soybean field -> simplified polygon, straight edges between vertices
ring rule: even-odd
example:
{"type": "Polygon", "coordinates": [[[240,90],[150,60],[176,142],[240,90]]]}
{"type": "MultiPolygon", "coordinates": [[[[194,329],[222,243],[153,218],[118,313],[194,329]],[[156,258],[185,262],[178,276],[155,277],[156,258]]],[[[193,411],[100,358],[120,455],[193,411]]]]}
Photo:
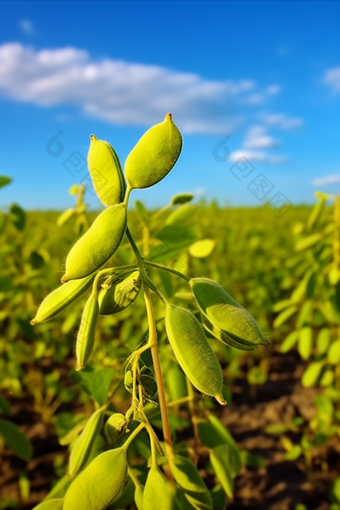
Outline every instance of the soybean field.
{"type": "MultiPolygon", "coordinates": [[[[185,193],[169,198],[169,203],[159,210],[149,210],[141,201],[131,201],[127,213],[128,231],[121,230],[117,249],[95,278],[78,264],[65,259],[77,239],[88,231],[100,212],[87,211],[85,187],[74,185],[70,190],[76,205],[67,211],[24,211],[18,203],[1,207],[0,223],[0,509],[81,508],[73,480],[99,479],[92,487],[96,498],[101,498],[110,482],[102,477],[98,459],[107,459],[107,469],[116,474],[114,493],[99,507],[120,510],[153,510],[151,481],[181,509],[340,510],[340,198],[316,192],[312,206],[295,206],[280,218],[270,206],[226,208],[185,193]],[[43,301],[53,291],[69,284],[65,275],[72,272],[85,283],[61,304],[43,301]],[[231,315],[214,314],[207,295],[217,289],[231,315]],[[243,325],[248,323],[250,334],[242,339],[243,325]],[[194,347],[201,342],[204,356],[194,347]],[[96,314],[96,329],[91,318],[96,314]]],[[[1,203],[5,205],[5,189],[10,180],[2,176],[1,203]]]]}

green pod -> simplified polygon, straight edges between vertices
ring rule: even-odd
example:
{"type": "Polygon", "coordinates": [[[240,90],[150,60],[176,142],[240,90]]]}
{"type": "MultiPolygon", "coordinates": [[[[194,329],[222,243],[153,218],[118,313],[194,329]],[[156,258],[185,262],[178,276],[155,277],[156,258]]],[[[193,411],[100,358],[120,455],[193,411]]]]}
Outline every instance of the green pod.
{"type": "Polygon", "coordinates": [[[266,346],[270,344],[264,337],[256,321],[250,313],[227,294],[225,290],[217,283],[207,278],[192,278],[189,282],[198,305],[200,309],[214,326],[222,331],[229,337],[237,342],[246,346],[262,345],[266,346]]]}
{"type": "Polygon", "coordinates": [[[85,510],[104,510],[117,498],[127,479],[127,467],[126,451],[123,447],[116,449],[107,451],[97,456],[74,480],[70,486],[65,496],[64,505],[63,510],[74,510],[78,509],[85,510]]]}
{"type": "Polygon", "coordinates": [[[58,218],[57,221],[57,226],[61,226],[68,222],[71,218],[76,212],[75,209],[71,208],[64,211],[63,212],[58,218]]]}
{"type": "Polygon", "coordinates": [[[38,309],[36,316],[32,319],[31,324],[34,325],[38,323],[48,321],[60,313],[89,289],[92,284],[96,274],[92,274],[84,278],[78,280],[70,281],[62,285],[49,294],[42,302],[38,309]]]}
{"type": "Polygon", "coordinates": [[[139,276],[139,271],[135,271],[127,276],[125,274],[116,278],[110,287],[100,289],[98,296],[98,300],[100,309],[100,315],[109,315],[117,313],[123,310],[132,304],[138,296],[142,282],[139,276]]]}
{"type": "Polygon", "coordinates": [[[235,348],[239,350],[248,351],[254,351],[257,346],[251,345],[246,345],[242,343],[227,335],[226,333],[212,325],[210,321],[206,317],[204,314],[201,314],[201,320],[204,328],[209,334],[226,345],[235,348]]]}
{"type": "Polygon", "coordinates": [[[77,336],[76,347],[77,370],[81,370],[86,367],[87,362],[91,355],[94,346],[96,329],[99,313],[98,296],[92,293],[91,295],[86,303],[82,316],[81,322],[77,336]]]}
{"type": "Polygon", "coordinates": [[[190,311],[176,305],[171,304],[166,307],[165,323],[168,337],[173,350],[179,364],[190,381],[198,390],[205,394],[215,397],[218,402],[222,405],[227,405],[222,393],[223,383],[223,376],[219,362],[215,354],[208,343],[201,325],[194,315],[190,311]]]}
{"type": "Polygon", "coordinates": [[[74,476],[83,468],[87,461],[91,452],[92,447],[96,438],[100,431],[103,423],[104,414],[107,406],[103,406],[94,412],[89,419],[77,440],[71,452],[69,461],[68,474],[70,476],[74,476]]]}
{"type": "Polygon", "coordinates": [[[34,508],[33,510],[63,510],[64,499],[57,498],[59,499],[52,499],[44,501],[35,507],[34,508]]]}
{"type": "Polygon", "coordinates": [[[102,140],[98,140],[93,133],[90,137],[91,141],[87,159],[89,171],[91,176],[94,188],[98,197],[106,207],[110,207],[124,201],[126,187],[119,159],[112,146],[107,142],[102,140]]]}
{"type": "Polygon", "coordinates": [[[143,502],[143,510],[177,510],[177,506],[175,502],[176,489],[174,485],[170,483],[160,471],[157,466],[153,466],[149,471],[144,489],[143,502]]]}
{"type": "Polygon", "coordinates": [[[128,186],[132,189],[136,189],[147,188],[156,184],[168,174],[175,164],[181,152],[182,146],[182,137],[180,132],[172,120],[172,116],[169,112],[165,117],[164,121],[151,127],[142,137],[127,157],[124,170],[128,186]]]}
{"type": "Polygon", "coordinates": [[[213,509],[211,496],[197,469],[190,460],[179,455],[175,455],[174,458],[173,474],[176,482],[193,508],[197,510],[211,510],[213,509]]]}
{"type": "Polygon", "coordinates": [[[66,273],[62,278],[62,282],[66,282],[69,280],[83,278],[89,275],[98,269],[112,256],[119,246],[121,242],[126,229],[127,221],[127,212],[125,204],[118,204],[103,211],[95,220],[87,232],[74,244],[69,253],[66,260],[66,273]]]}
{"type": "Polygon", "coordinates": [[[125,427],[127,423],[126,417],[123,414],[119,413],[115,413],[110,416],[105,425],[105,433],[110,442],[111,442],[118,438],[124,431],[125,427]]]}

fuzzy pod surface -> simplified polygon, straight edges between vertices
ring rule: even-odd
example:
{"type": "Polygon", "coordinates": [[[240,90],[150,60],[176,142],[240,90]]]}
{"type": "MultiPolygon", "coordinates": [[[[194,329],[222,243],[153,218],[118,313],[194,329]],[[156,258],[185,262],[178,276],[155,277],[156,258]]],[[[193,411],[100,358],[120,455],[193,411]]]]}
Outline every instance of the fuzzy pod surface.
{"type": "Polygon", "coordinates": [[[171,170],[175,164],[181,152],[182,146],[182,137],[180,132],[172,120],[172,114],[168,113],[162,122],[151,127],[141,138],[129,154],[126,160],[124,171],[128,186],[132,189],[138,189],[147,188],[156,184],[166,176],[171,170]]]}
{"type": "Polygon", "coordinates": [[[63,506],[64,500],[59,498],[57,499],[52,499],[44,501],[35,507],[34,508],[33,510],[63,510],[63,506]]]}
{"type": "Polygon", "coordinates": [[[83,468],[87,461],[91,452],[91,450],[95,440],[101,429],[103,422],[106,406],[103,406],[94,412],[89,419],[77,440],[71,452],[69,462],[68,475],[73,476],[79,472],[83,468]]]}
{"type": "Polygon", "coordinates": [[[222,394],[223,384],[223,376],[219,362],[215,354],[211,348],[205,336],[204,331],[201,325],[194,315],[188,310],[176,305],[170,304],[166,307],[165,320],[167,335],[175,355],[180,366],[195,388],[205,394],[214,397],[222,406],[227,404],[222,394]]]}
{"type": "Polygon", "coordinates": [[[238,303],[217,283],[207,278],[192,278],[189,282],[198,305],[200,309],[214,326],[224,332],[233,340],[247,346],[262,345],[266,346],[270,344],[264,337],[260,328],[253,316],[243,307],[238,303]]]}
{"type": "Polygon", "coordinates": [[[117,498],[127,479],[127,463],[126,452],[124,448],[117,448],[117,449],[106,451],[95,458],[74,480],[66,493],[63,510],[74,510],[78,509],[85,510],[104,510],[117,498]]]}
{"type": "Polygon", "coordinates": [[[150,468],[144,489],[143,500],[143,509],[152,510],[178,510],[177,504],[175,503],[176,487],[170,483],[156,466],[150,468]]]}
{"type": "Polygon", "coordinates": [[[87,291],[92,284],[96,274],[92,274],[84,278],[70,281],[62,285],[46,296],[39,307],[35,317],[32,319],[31,324],[34,325],[38,323],[48,321],[60,313],[87,291]]]}
{"type": "Polygon", "coordinates": [[[91,176],[94,188],[98,197],[106,207],[110,207],[124,201],[126,186],[119,159],[113,147],[107,142],[102,140],[98,140],[96,136],[92,134],[90,137],[91,141],[87,159],[89,171],[91,176]]]}
{"type": "Polygon", "coordinates": [[[95,341],[96,328],[99,315],[99,309],[98,298],[96,294],[91,294],[84,308],[76,342],[76,348],[77,370],[84,369],[92,353],[95,341]]]}
{"type": "Polygon", "coordinates": [[[126,229],[127,221],[127,210],[125,204],[117,204],[103,211],[95,220],[87,232],[74,244],[69,253],[66,260],[66,273],[62,278],[62,282],[66,282],[69,280],[83,278],[89,275],[101,267],[115,252],[120,244],[126,229]]]}

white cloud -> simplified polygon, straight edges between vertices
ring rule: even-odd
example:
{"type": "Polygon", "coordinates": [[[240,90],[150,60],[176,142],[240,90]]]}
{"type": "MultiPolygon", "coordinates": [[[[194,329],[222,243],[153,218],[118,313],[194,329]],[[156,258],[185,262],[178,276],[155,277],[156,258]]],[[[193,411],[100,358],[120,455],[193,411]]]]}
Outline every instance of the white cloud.
{"type": "Polygon", "coordinates": [[[330,86],[335,92],[340,92],[340,66],[333,68],[325,72],[323,79],[323,83],[330,86]]]}
{"type": "Polygon", "coordinates": [[[251,162],[257,162],[277,164],[287,161],[286,156],[274,155],[263,149],[270,149],[280,144],[279,142],[266,133],[266,127],[259,125],[249,127],[247,135],[242,145],[242,148],[231,153],[230,158],[231,160],[235,161],[241,158],[246,158],[251,162]]]}
{"type": "Polygon", "coordinates": [[[332,175],[326,176],[319,178],[315,179],[312,183],[313,186],[321,186],[329,184],[334,184],[340,182],[340,174],[334,174],[332,175]]]}
{"type": "Polygon", "coordinates": [[[249,110],[246,104],[257,104],[251,99],[258,94],[262,102],[267,101],[273,93],[277,92],[277,86],[272,85],[262,90],[251,80],[207,80],[197,74],[181,72],[159,66],[130,63],[122,60],[104,59],[97,61],[92,60],[88,52],[71,47],[38,51],[16,42],[0,45],[0,95],[15,100],[34,104],[41,107],[62,106],[72,105],[79,108],[83,114],[121,125],[148,125],[161,121],[167,111],[172,111],[175,121],[185,133],[206,133],[216,135],[232,133],[235,129],[244,123],[249,110]]]}
{"type": "Polygon", "coordinates": [[[256,162],[276,164],[279,164],[287,161],[287,158],[285,156],[281,156],[271,155],[264,151],[240,149],[231,153],[230,158],[232,161],[236,161],[241,158],[247,158],[251,163],[256,162]]]}
{"type": "Polygon", "coordinates": [[[262,126],[251,126],[248,131],[247,136],[242,146],[246,149],[257,149],[270,148],[279,145],[279,142],[274,139],[266,133],[266,128],[262,126]]]}
{"type": "Polygon", "coordinates": [[[260,117],[263,122],[268,125],[281,129],[288,130],[293,129],[299,127],[303,125],[303,119],[296,117],[290,117],[283,113],[281,114],[262,114],[260,117]]]}
{"type": "Polygon", "coordinates": [[[22,19],[20,20],[19,21],[19,26],[22,31],[23,32],[27,35],[33,35],[35,30],[34,31],[34,26],[32,22],[30,20],[26,19],[22,19]]]}

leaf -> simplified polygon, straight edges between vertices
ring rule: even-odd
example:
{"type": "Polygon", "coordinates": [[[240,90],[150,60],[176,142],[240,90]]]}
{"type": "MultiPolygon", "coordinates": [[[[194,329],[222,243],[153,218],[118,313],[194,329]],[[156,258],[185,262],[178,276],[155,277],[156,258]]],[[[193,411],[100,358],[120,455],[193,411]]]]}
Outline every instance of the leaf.
{"type": "Polygon", "coordinates": [[[11,409],[10,405],[7,400],[0,395],[0,411],[4,414],[11,414],[11,409]]]}
{"type": "Polygon", "coordinates": [[[299,328],[304,327],[305,323],[310,321],[312,315],[313,305],[313,301],[311,300],[307,300],[303,305],[298,316],[296,324],[296,327],[299,328]]]}
{"type": "Polygon", "coordinates": [[[198,425],[199,429],[199,435],[202,442],[207,447],[212,449],[221,445],[228,445],[232,453],[231,458],[231,471],[233,477],[237,475],[242,468],[242,464],[239,450],[234,440],[228,431],[215,416],[209,414],[208,421],[199,421],[198,425]]]}
{"type": "Polygon", "coordinates": [[[311,247],[317,244],[323,237],[323,233],[317,233],[310,235],[298,241],[295,247],[296,252],[297,251],[301,251],[311,247]]]}
{"type": "Polygon", "coordinates": [[[13,224],[17,229],[17,230],[21,231],[23,230],[25,226],[25,222],[26,218],[25,213],[21,207],[14,203],[10,206],[10,217],[13,224]]]}
{"type": "Polygon", "coordinates": [[[155,237],[160,240],[164,243],[172,246],[177,245],[184,245],[188,246],[197,240],[197,232],[190,227],[182,225],[167,225],[156,234],[155,237]]]}
{"type": "Polygon", "coordinates": [[[210,255],[213,250],[217,241],[209,239],[205,239],[203,240],[199,240],[194,243],[189,247],[189,251],[190,255],[196,258],[204,258],[210,255]]]}
{"type": "Polygon", "coordinates": [[[230,450],[229,446],[225,445],[221,445],[214,448],[210,453],[210,460],[217,477],[223,488],[227,496],[231,498],[233,497],[233,489],[234,491],[233,479],[230,466],[230,450]]]}
{"type": "Polygon", "coordinates": [[[313,386],[316,384],[319,378],[324,362],[314,362],[309,365],[303,374],[301,381],[302,385],[306,388],[313,386]]]}
{"type": "Polygon", "coordinates": [[[0,188],[1,188],[11,183],[12,182],[12,178],[8,177],[9,176],[0,175],[0,188]]]}
{"type": "Polygon", "coordinates": [[[328,348],[330,341],[330,330],[327,328],[322,328],[319,332],[318,336],[317,337],[317,352],[320,354],[324,354],[328,349],[328,348]]]}
{"type": "Polygon", "coordinates": [[[285,459],[288,460],[294,461],[298,459],[300,456],[302,452],[301,446],[299,445],[295,445],[291,450],[285,453],[285,459]]]}
{"type": "Polygon", "coordinates": [[[281,349],[280,349],[282,353],[286,353],[287,352],[293,348],[297,342],[299,337],[299,331],[297,330],[292,332],[286,337],[281,345],[281,349]]]}
{"type": "Polygon", "coordinates": [[[178,194],[172,197],[171,204],[172,205],[177,205],[187,203],[191,201],[194,197],[194,194],[190,193],[180,193],[182,194],[178,194]]]}
{"type": "Polygon", "coordinates": [[[32,457],[33,452],[31,443],[15,424],[4,419],[0,419],[0,433],[4,438],[6,443],[9,447],[16,455],[22,459],[27,460],[32,457]]]}
{"type": "Polygon", "coordinates": [[[273,323],[274,327],[277,328],[279,327],[289,319],[298,309],[298,307],[296,306],[292,306],[288,308],[280,313],[276,318],[273,323]]]}
{"type": "Polygon", "coordinates": [[[141,201],[137,200],[135,200],[135,207],[141,218],[145,220],[148,216],[148,212],[144,205],[141,201]]]}
{"type": "Polygon", "coordinates": [[[205,484],[196,468],[190,460],[179,455],[174,455],[174,465],[173,472],[175,480],[180,487],[186,498],[193,508],[200,510],[212,510],[212,502],[210,494],[205,484]]]}
{"type": "Polygon", "coordinates": [[[312,348],[312,329],[309,327],[305,327],[300,330],[300,332],[298,344],[298,350],[300,355],[304,360],[308,360],[311,354],[312,348]]]}
{"type": "Polygon", "coordinates": [[[83,371],[72,371],[72,376],[75,381],[79,383],[80,387],[94,399],[99,405],[103,405],[106,399],[111,383],[114,374],[114,370],[108,367],[95,371],[90,367],[86,367],[83,371]]]}
{"type": "Polygon", "coordinates": [[[260,385],[264,384],[267,380],[267,376],[265,372],[260,368],[262,367],[253,367],[248,371],[247,378],[249,384],[254,385],[260,385]]]}
{"type": "Polygon", "coordinates": [[[328,350],[327,357],[329,363],[333,365],[338,365],[340,362],[340,339],[337,339],[331,344],[328,350]]]}
{"type": "Polygon", "coordinates": [[[166,225],[182,225],[190,222],[196,213],[197,212],[197,208],[195,205],[191,204],[187,204],[181,206],[172,212],[171,212],[166,221],[166,225]]]}
{"type": "Polygon", "coordinates": [[[246,466],[258,469],[266,466],[266,462],[259,456],[245,450],[241,450],[241,455],[242,463],[246,466]]]}

